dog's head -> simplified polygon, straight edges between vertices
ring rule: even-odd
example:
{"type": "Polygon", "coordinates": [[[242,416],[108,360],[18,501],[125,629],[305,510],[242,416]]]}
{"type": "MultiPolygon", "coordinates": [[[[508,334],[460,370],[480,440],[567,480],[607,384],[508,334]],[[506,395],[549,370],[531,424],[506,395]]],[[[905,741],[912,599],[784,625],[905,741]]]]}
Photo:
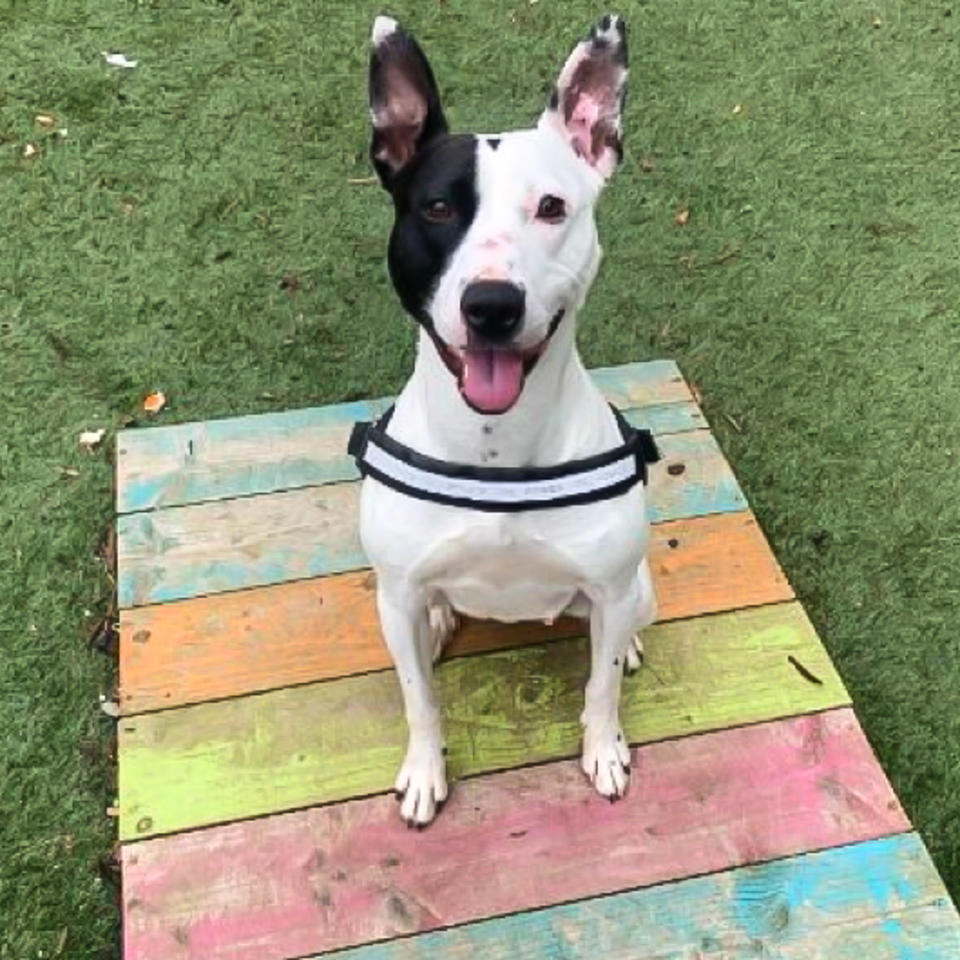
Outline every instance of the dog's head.
{"type": "Polygon", "coordinates": [[[484,414],[506,412],[519,398],[524,382],[566,316],[571,323],[595,275],[600,256],[594,219],[595,200],[621,158],[621,115],[627,80],[626,32],[622,19],[606,15],[568,57],[548,104],[535,127],[493,135],[449,135],[432,70],[417,43],[392,18],[381,16],[374,21],[369,87],[373,134],[371,155],[380,179],[393,198],[396,218],[390,239],[388,258],[390,274],[404,307],[426,328],[468,405],[484,414]]]}

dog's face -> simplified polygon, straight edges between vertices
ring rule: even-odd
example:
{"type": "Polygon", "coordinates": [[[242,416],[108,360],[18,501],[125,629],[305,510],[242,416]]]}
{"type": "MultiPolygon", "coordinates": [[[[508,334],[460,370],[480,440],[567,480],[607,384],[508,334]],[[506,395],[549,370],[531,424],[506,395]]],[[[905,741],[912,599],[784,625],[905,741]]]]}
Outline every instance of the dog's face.
{"type": "Polygon", "coordinates": [[[595,274],[600,258],[593,209],[602,186],[621,156],[621,113],[627,77],[625,27],[620,19],[607,16],[568,57],[550,101],[536,127],[493,135],[449,135],[430,66],[416,42],[389,17],[378,17],[374,24],[370,76],[370,103],[373,126],[372,158],[382,182],[394,199],[396,219],[389,243],[388,263],[392,279],[404,307],[425,326],[468,406],[487,414],[505,413],[519,398],[526,377],[549,346],[557,327],[579,307],[595,274]]]}

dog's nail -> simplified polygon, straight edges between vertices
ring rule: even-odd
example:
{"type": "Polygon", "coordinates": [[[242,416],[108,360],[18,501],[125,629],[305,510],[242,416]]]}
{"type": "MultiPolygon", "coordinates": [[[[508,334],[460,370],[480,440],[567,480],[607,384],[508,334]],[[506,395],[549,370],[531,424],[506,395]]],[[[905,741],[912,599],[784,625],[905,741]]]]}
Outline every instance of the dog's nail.
{"type": "Polygon", "coordinates": [[[436,801],[435,808],[437,815],[441,812],[446,804],[447,798],[441,799],[443,800],[436,801]]]}
{"type": "Polygon", "coordinates": [[[394,789],[394,794],[395,800],[399,802],[403,799],[405,795],[405,791],[402,791],[398,789],[394,789]]]}
{"type": "Polygon", "coordinates": [[[415,825],[417,832],[422,832],[426,828],[428,824],[423,822],[419,822],[415,825]]]}
{"type": "Polygon", "coordinates": [[[628,763],[624,763],[623,765],[622,763],[622,768],[625,774],[629,775],[631,768],[630,764],[628,763]]]}

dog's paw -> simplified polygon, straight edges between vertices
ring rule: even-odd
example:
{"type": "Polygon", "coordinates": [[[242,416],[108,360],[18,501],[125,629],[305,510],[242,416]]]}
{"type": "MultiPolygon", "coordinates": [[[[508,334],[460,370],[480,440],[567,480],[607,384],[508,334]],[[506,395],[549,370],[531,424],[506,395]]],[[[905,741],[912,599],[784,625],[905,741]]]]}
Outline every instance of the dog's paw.
{"type": "Polygon", "coordinates": [[[621,729],[591,735],[589,729],[585,730],[581,767],[599,794],[607,798],[612,802],[622,797],[626,792],[629,781],[631,759],[628,746],[621,729]]]}
{"type": "Polygon", "coordinates": [[[631,675],[637,672],[644,663],[644,645],[641,632],[637,632],[631,639],[628,645],[625,656],[625,674],[631,675]]]}
{"type": "Polygon", "coordinates": [[[448,793],[443,752],[439,746],[411,744],[395,782],[395,792],[401,802],[400,815],[409,827],[423,828],[432,821],[446,799],[448,793]]]}
{"type": "Polygon", "coordinates": [[[428,611],[429,627],[434,661],[439,660],[444,646],[459,627],[459,618],[450,605],[445,602],[429,605],[428,611]]]}

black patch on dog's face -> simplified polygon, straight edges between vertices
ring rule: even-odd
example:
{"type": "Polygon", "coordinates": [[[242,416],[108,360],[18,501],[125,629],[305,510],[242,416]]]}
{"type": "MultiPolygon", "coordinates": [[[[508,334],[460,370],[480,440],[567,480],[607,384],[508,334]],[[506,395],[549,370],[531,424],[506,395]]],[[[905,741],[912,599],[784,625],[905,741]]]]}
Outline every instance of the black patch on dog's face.
{"type": "Polygon", "coordinates": [[[389,239],[388,264],[390,275],[404,308],[421,323],[430,324],[425,308],[452,254],[456,250],[473,221],[477,209],[476,166],[477,138],[472,135],[443,135],[429,142],[398,175],[389,187],[394,202],[396,219],[389,239]],[[446,206],[450,215],[441,219],[436,216],[438,203],[446,206]]]}

